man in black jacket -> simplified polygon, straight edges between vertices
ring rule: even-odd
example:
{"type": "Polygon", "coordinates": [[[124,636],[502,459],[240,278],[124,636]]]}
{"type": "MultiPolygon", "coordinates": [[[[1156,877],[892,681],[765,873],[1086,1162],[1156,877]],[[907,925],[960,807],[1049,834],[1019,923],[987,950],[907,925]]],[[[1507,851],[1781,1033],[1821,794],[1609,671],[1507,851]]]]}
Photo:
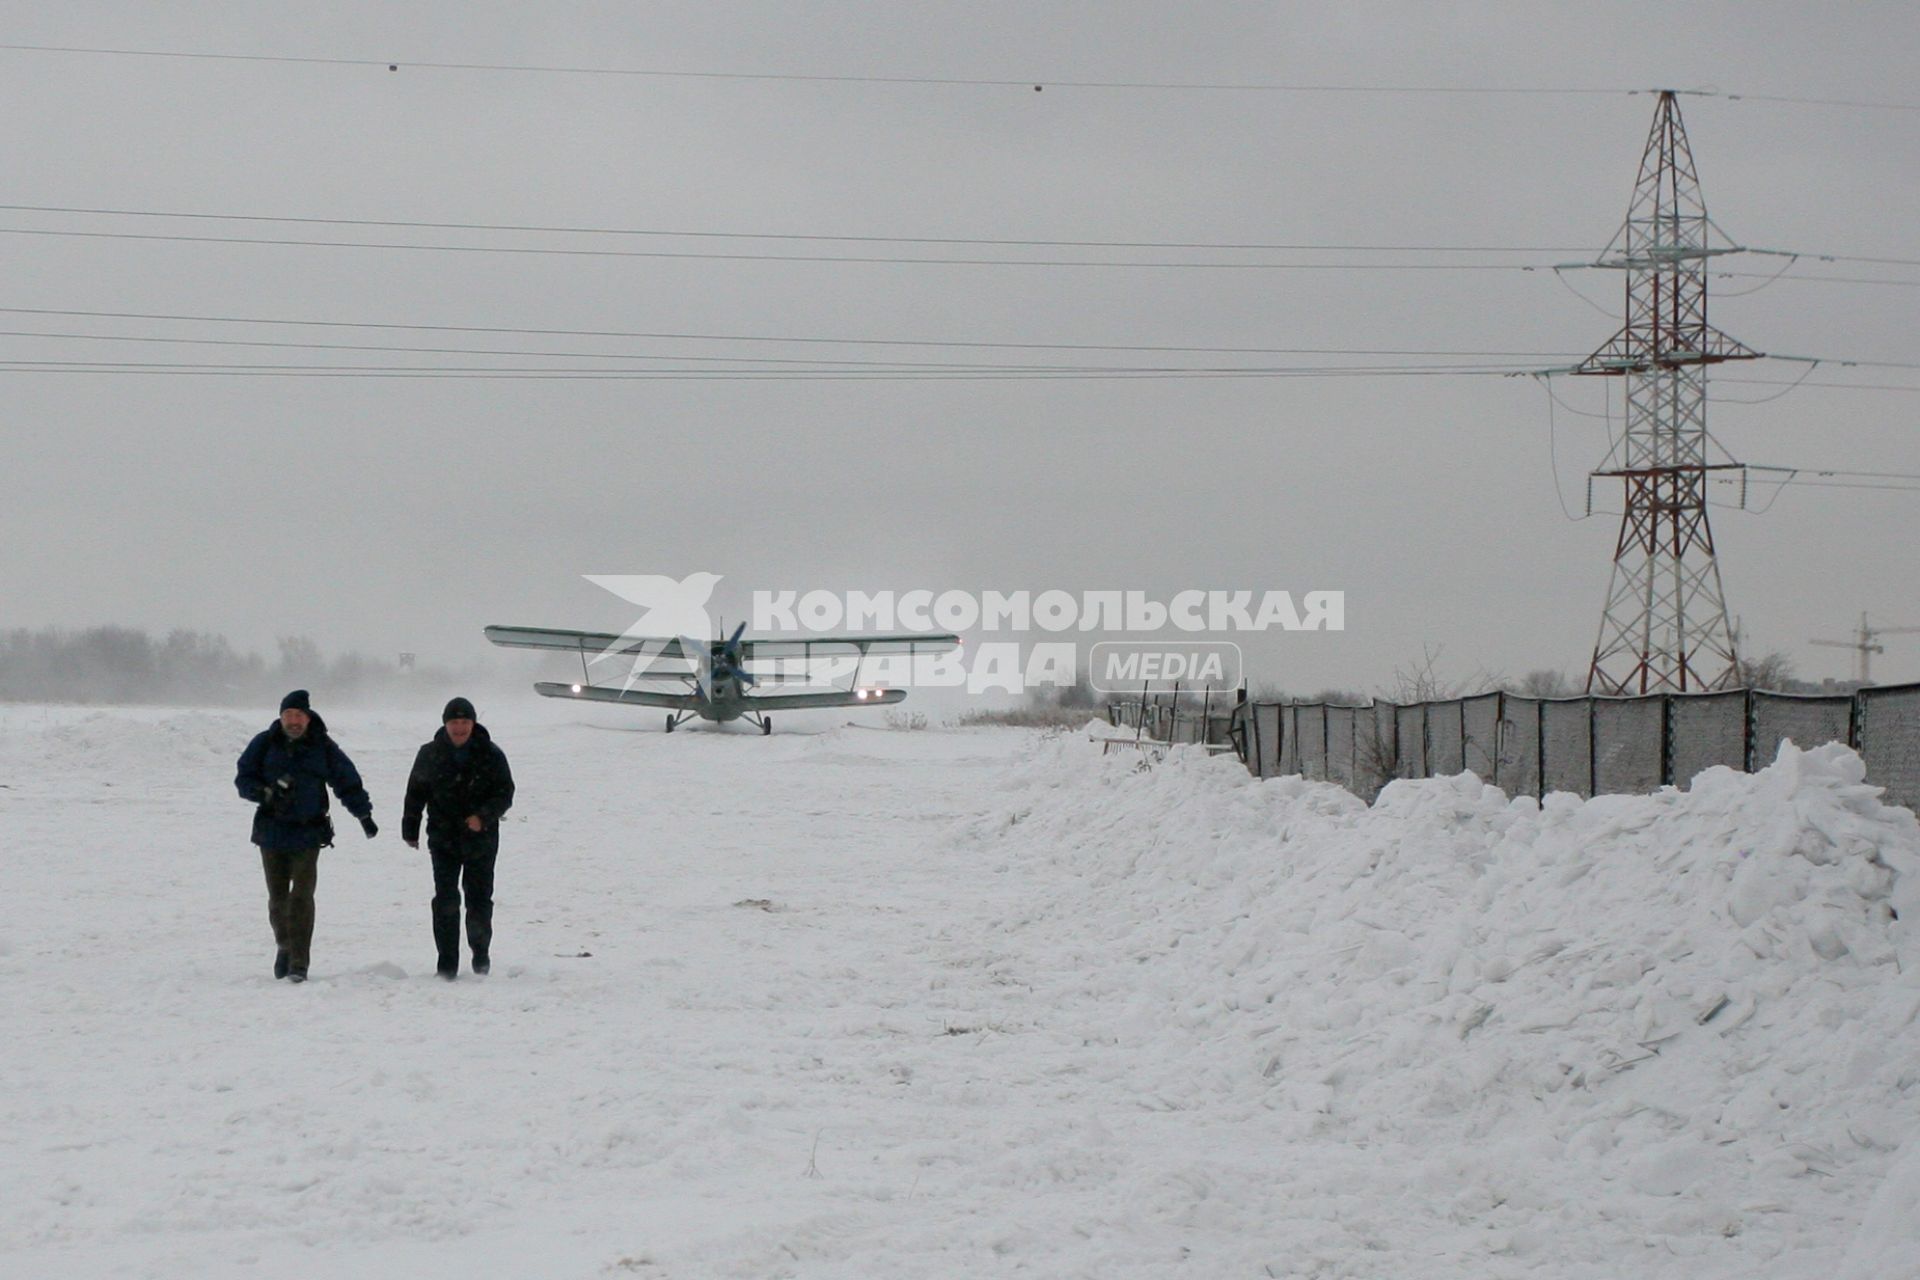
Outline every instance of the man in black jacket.
{"type": "Polygon", "coordinates": [[[466,899],[466,929],[476,975],[489,972],[494,871],[500,818],[511,806],[515,789],[506,757],[476,718],[471,702],[456,696],[445,706],[441,731],[419,749],[408,781],[401,834],[408,845],[418,849],[423,808],[435,882],[432,917],[439,976],[452,981],[458,971],[462,880],[466,899]]]}
{"type": "Polygon", "coordinates": [[[311,707],[307,690],[295,690],[282,699],[278,721],[252,739],[239,758],[235,783],[240,798],[256,805],[251,840],[260,847],[269,895],[269,916],[277,947],[273,976],[303,983],[307,976],[314,921],[314,896],[319,848],[333,843],[327,791],[329,786],[371,839],[377,834],[370,800],[355,766],[329,735],[324,721],[311,707]]]}

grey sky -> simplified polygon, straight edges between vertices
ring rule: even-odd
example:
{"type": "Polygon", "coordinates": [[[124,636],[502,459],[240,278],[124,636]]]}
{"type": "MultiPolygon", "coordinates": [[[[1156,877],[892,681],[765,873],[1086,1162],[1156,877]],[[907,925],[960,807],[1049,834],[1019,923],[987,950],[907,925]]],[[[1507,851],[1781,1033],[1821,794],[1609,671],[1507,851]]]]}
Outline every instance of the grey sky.
{"type": "MultiPolygon", "coordinates": [[[[5,5],[4,43],[397,61],[385,67],[0,51],[8,204],[290,217],[896,237],[1543,247],[1537,254],[1041,249],[1030,256],[1203,261],[1551,264],[1601,249],[1622,218],[1654,100],[1629,88],[1714,86],[1732,93],[1911,104],[1920,15],[1911,5],[540,5],[5,5]],[[703,79],[420,68],[410,61],[1022,81],[1046,88],[703,79]],[[1619,90],[1590,96],[1071,88],[1070,80],[1619,90]]],[[[1486,376],[1019,381],[467,380],[203,377],[7,372],[0,430],[0,626],[104,622],[217,629],[252,647],[298,632],[329,646],[474,657],[482,622],[624,627],[623,605],[580,574],[722,572],[719,610],[739,617],[751,588],[1343,588],[1349,631],[1260,642],[1252,674],[1297,689],[1375,686],[1430,644],[1453,672],[1583,667],[1593,643],[1617,521],[1563,517],[1549,461],[1548,399],[1534,381],[1486,376]]],[[[1489,361],[1549,365],[1598,347],[1620,322],[1617,277],[1569,277],[1604,315],[1544,272],[879,265],[258,246],[0,233],[5,307],[441,326],[981,342],[1539,353],[1489,361]]],[[[1919,259],[1920,112],[1689,96],[1682,104],[1711,214],[1742,244],[1817,252],[1919,259]]],[[[1766,514],[1714,513],[1728,598],[1753,648],[1787,650],[1806,676],[1847,674],[1851,655],[1805,642],[1844,634],[1858,613],[1920,625],[1920,575],[1909,546],[1920,493],[1788,489],[1766,514]]],[[[818,358],[1048,364],[1319,364],[1322,357],[817,346],[113,320],[3,312],[5,330],[672,356],[818,358]]],[[[1761,405],[1717,404],[1708,425],[1736,457],[1757,463],[1920,474],[1915,394],[1808,386],[1761,405]]],[[[1763,351],[1914,363],[1917,287],[1745,280],[1714,280],[1714,323],[1763,351]]],[[[992,247],[469,233],[3,211],[2,228],[654,251],[1013,257],[992,247]]],[[[482,356],[167,345],[5,336],[5,360],[475,365],[482,356]]],[[[1579,515],[1605,425],[1557,411],[1559,494],[1579,515]]],[[[1715,380],[1716,396],[1763,400],[1802,367],[1765,362],[1715,380]]],[[[1920,386],[1920,370],[1820,368],[1809,382],[1920,386]]],[[[1920,282],[1920,267],[1836,262],[1793,272],[1920,282]]],[[[1877,676],[1920,680],[1920,637],[1891,639],[1877,676]]],[[[1601,384],[1559,383],[1573,409],[1600,410],[1601,384]]],[[[1748,257],[1729,269],[1770,273],[1780,260],[1748,257]]]]}

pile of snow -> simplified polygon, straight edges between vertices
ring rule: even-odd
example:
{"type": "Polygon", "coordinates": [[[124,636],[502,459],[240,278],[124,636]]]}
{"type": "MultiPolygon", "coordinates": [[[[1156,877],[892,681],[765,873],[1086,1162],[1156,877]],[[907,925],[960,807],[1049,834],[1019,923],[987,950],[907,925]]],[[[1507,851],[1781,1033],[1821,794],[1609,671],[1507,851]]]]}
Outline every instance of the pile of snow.
{"type": "MultiPolygon", "coordinates": [[[[1753,776],[1718,768],[1652,796],[1512,798],[1470,776],[1391,783],[1371,808],[1340,788],[1294,778],[1254,781],[1236,764],[1184,748],[1153,768],[1070,740],[1052,740],[1009,775],[998,811],[967,826],[960,838],[1044,890],[1001,924],[1013,941],[1040,932],[1074,959],[1055,979],[1112,1007],[1111,1034],[1152,1059],[1156,1106],[1208,1108],[1266,1126],[1277,1146],[1326,1148],[1318,1192],[1350,1179],[1353,1160],[1404,1172],[1405,1211],[1437,1217],[1428,1227],[1435,1257],[1490,1251],[1537,1267],[1558,1258],[1661,1274],[1678,1259],[1742,1275],[1920,1276],[1920,1122],[1920,941],[1920,825],[1909,810],[1883,806],[1855,754],[1836,744],[1805,752],[1785,743],[1775,763],[1753,776]]],[[[1351,1242],[1330,1245],[1324,1266],[1350,1266],[1351,1242]]]]}

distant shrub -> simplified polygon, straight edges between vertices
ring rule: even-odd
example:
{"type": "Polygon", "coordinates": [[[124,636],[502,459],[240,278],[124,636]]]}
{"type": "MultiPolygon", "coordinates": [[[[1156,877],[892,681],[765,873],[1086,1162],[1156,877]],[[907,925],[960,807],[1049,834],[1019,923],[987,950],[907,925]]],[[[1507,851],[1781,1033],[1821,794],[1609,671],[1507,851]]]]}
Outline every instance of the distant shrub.
{"type": "Polygon", "coordinates": [[[1081,706],[1041,706],[1029,705],[1003,710],[976,710],[963,713],[957,721],[961,727],[998,726],[1051,729],[1056,728],[1077,729],[1098,715],[1092,708],[1081,706]]]}

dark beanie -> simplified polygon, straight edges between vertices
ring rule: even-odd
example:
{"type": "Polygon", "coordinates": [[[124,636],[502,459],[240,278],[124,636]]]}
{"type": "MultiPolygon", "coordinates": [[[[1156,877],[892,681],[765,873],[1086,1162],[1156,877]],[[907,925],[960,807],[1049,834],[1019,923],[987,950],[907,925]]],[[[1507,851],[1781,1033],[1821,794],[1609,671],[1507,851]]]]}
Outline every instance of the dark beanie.
{"type": "Polygon", "coordinates": [[[288,693],[281,701],[279,710],[296,709],[311,714],[310,696],[307,690],[298,689],[288,693]]]}
{"type": "Polygon", "coordinates": [[[443,723],[458,718],[473,720],[477,718],[472,703],[466,698],[456,696],[447,703],[443,711],[442,719],[443,723]]]}

